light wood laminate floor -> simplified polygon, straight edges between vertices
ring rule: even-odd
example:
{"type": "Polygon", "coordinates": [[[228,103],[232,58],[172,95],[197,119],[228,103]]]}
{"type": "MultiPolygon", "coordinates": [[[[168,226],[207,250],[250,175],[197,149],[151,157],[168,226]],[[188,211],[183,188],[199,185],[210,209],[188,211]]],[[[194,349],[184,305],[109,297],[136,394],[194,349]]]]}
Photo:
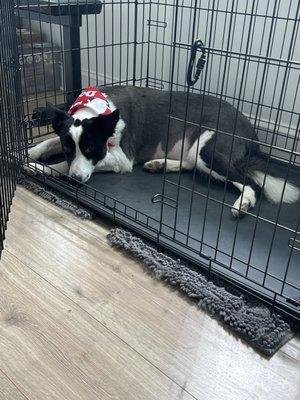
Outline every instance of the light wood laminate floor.
{"type": "Polygon", "coordinates": [[[139,263],[109,247],[105,240],[110,224],[102,221],[83,221],[28,192],[18,187],[14,201],[0,266],[0,400],[35,400],[88,400],[92,399],[147,400],[197,399],[202,400],[295,400],[300,398],[300,338],[296,337],[288,343],[269,360],[261,356],[176,292],[148,275],[139,263]]]}

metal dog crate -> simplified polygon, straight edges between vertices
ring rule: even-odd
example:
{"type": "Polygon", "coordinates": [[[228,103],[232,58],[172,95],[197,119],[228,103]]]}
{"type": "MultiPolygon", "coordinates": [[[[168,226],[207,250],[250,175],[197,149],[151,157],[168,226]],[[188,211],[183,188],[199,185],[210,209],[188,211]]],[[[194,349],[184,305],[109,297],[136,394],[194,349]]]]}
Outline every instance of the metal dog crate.
{"type": "MultiPolygon", "coordinates": [[[[52,76],[60,83],[49,86],[45,74],[43,87],[36,81],[33,93],[27,91],[23,81],[23,125],[27,133],[27,145],[38,142],[53,134],[45,107],[46,101],[67,108],[86,85],[136,85],[170,91],[170,106],[174,90],[186,92],[186,101],[182,106],[186,116],[189,105],[189,94],[193,92],[213,95],[232,104],[249,118],[258,133],[260,145],[268,158],[268,170],[300,186],[300,171],[299,119],[300,107],[299,84],[300,59],[299,0],[273,0],[263,1],[225,0],[106,1],[88,0],[17,0],[14,7],[16,29],[19,36],[19,57],[23,79],[27,76],[24,48],[31,44],[33,68],[38,54],[41,65],[45,63],[45,53],[50,51],[53,69],[52,76]],[[36,39],[40,42],[37,51],[36,39]]],[[[187,173],[149,174],[137,166],[132,174],[122,175],[109,173],[95,174],[87,184],[77,185],[65,177],[58,179],[43,174],[33,178],[153,240],[162,246],[192,261],[201,268],[249,291],[299,319],[300,300],[300,203],[272,205],[261,196],[256,206],[241,219],[233,219],[229,211],[237,196],[237,192],[229,182],[220,183],[197,172],[187,173]]],[[[2,112],[1,121],[12,120],[2,112]]],[[[0,8],[7,7],[9,0],[3,0],[0,8]]],[[[182,122],[184,128],[191,122],[184,118],[182,122]]],[[[176,118],[170,111],[169,120],[176,118]]],[[[219,134],[233,135],[227,132],[215,132],[219,134]]]]}

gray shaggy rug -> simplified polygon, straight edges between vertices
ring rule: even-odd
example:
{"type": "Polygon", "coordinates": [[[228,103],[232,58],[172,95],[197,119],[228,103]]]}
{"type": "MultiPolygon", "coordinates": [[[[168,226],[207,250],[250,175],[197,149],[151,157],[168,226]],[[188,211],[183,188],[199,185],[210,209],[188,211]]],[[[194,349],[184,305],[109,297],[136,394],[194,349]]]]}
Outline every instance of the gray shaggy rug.
{"type": "Polygon", "coordinates": [[[195,268],[181,261],[159,251],[152,245],[123,228],[113,228],[107,236],[110,245],[125,251],[136,258],[159,279],[177,288],[195,301],[200,309],[204,310],[227,326],[254,347],[269,356],[273,355],[282,345],[292,338],[295,332],[286,318],[256,299],[234,291],[227,285],[220,285],[220,280],[216,284],[195,268]]]}

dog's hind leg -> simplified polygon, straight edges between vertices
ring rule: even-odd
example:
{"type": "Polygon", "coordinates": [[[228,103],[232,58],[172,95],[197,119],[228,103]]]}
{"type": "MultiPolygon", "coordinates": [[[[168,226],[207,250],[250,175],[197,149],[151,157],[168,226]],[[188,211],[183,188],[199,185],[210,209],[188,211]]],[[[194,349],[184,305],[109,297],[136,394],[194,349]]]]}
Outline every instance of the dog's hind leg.
{"type": "MultiPolygon", "coordinates": [[[[234,204],[231,210],[233,216],[236,218],[241,216],[255,206],[256,202],[256,192],[253,188],[247,177],[245,184],[239,183],[244,181],[244,177],[230,161],[230,158],[227,157],[219,151],[215,150],[213,155],[213,159],[203,160],[199,151],[197,158],[197,169],[210,175],[217,180],[225,182],[226,180],[232,183],[236,188],[240,190],[241,194],[234,204]],[[212,169],[210,169],[210,164],[212,164],[212,169]]],[[[204,148],[207,142],[203,139],[204,145],[201,147],[204,148]]],[[[205,133],[208,138],[209,136],[207,130],[205,133]]],[[[210,153],[213,154],[213,146],[210,153]]],[[[190,153],[193,154],[193,147],[190,153]]],[[[253,185],[255,189],[257,185],[253,185]]]]}
{"type": "Polygon", "coordinates": [[[50,156],[62,153],[62,148],[61,144],[60,139],[59,137],[55,137],[46,140],[29,149],[28,151],[28,155],[30,159],[35,161],[38,160],[43,157],[43,158],[50,157],[50,156]]]}
{"type": "Polygon", "coordinates": [[[182,163],[178,160],[166,159],[168,160],[162,159],[155,159],[147,162],[143,166],[145,170],[153,173],[164,172],[164,170],[167,172],[177,172],[181,170],[191,170],[192,168],[191,164],[188,162],[183,160],[182,163]],[[165,162],[166,164],[166,169],[165,166],[165,162]]]}

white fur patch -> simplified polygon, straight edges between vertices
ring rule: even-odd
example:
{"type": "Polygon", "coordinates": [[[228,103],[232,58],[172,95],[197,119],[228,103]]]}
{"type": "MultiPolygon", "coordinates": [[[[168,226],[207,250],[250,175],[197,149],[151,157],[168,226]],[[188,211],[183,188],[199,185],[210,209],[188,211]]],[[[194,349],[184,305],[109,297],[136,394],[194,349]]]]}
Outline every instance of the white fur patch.
{"type": "Polygon", "coordinates": [[[233,182],[231,183],[241,191],[241,195],[238,198],[233,205],[231,211],[234,217],[237,217],[244,213],[250,211],[248,210],[255,206],[256,202],[256,196],[255,192],[250,186],[241,184],[242,183],[237,182],[233,182]]]}
{"type": "Polygon", "coordinates": [[[190,170],[192,169],[190,164],[185,161],[180,162],[180,160],[168,159],[162,158],[164,159],[154,159],[144,163],[144,169],[150,172],[162,172],[165,168],[166,172],[177,172],[181,170],[190,170]],[[165,167],[166,164],[166,169],[165,167]]]}
{"type": "Polygon", "coordinates": [[[46,140],[29,149],[28,151],[28,155],[31,160],[37,160],[41,157],[44,156],[48,157],[55,154],[59,153],[62,149],[60,139],[59,137],[55,137],[46,140]]]}
{"type": "Polygon", "coordinates": [[[197,167],[197,169],[211,175],[214,178],[221,181],[225,181],[225,177],[220,175],[216,172],[207,167],[206,163],[202,159],[200,155],[202,149],[205,147],[209,140],[211,140],[215,133],[216,132],[207,130],[202,133],[198,140],[195,141],[195,142],[189,151],[187,158],[192,167],[197,167]]]}
{"type": "Polygon", "coordinates": [[[82,135],[83,130],[81,124],[80,126],[76,126],[72,125],[69,130],[70,133],[75,143],[78,143],[81,135],[82,135]]]}
{"type": "Polygon", "coordinates": [[[112,161],[114,165],[114,171],[117,172],[123,173],[132,172],[133,164],[133,160],[129,160],[126,156],[121,147],[119,145],[112,148],[109,152],[112,161]]]}
{"type": "Polygon", "coordinates": [[[270,176],[272,175],[267,175],[265,180],[265,174],[260,171],[253,171],[250,175],[256,184],[263,188],[265,194],[269,201],[276,204],[281,202],[290,204],[296,202],[300,197],[300,192],[299,188],[292,184],[288,182],[285,185],[285,180],[281,178],[270,176]]]}
{"type": "MultiPolygon", "coordinates": [[[[167,159],[172,160],[179,160],[181,157],[181,152],[182,154],[183,161],[187,158],[189,150],[188,151],[190,143],[186,137],[184,143],[182,139],[178,140],[173,146],[167,153],[167,159]],[[183,145],[183,150],[182,148],[183,145]]],[[[162,142],[159,142],[153,156],[153,159],[162,159],[166,156],[165,151],[166,150],[162,148],[162,142]]]]}
{"type": "MultiPolygon", "coordinates": [[[[122,133],[126,125],[123,119],[121,118],[119,118],[119,120],[116,125],[114,134],[113,136],[117,139],[117,143],[120,143],[122,133]]],[[[116,110],[116,106],[114,104],[108,97],[105,93],[103,93],[107,98],[108,104],[109,102],[109,107],[112,111],[116,110]]]]}
{"type": "MultiPolygon", "coordinates": [[[[126,156],[119,144],[120,144],[121,139],[124,128],[125,129],[126,125],[123,119],[120,117],[116,125],[113,137],[116,139],[116,146],[112,147],[109,151],[111,158],[115,164],[114,171],[122,173],[131,172],[133,167],[133,160],[129,160],[126,156]]],[[[109,99],[105,93],[103,93],[107,98],[110,108],[113,112],[116,108],[113,102],[109,99]]]]}
{"type": "Polygon", "coordinates": [[[115,139],[116,138],[119,144],[120,141],[122,136],[122,133],[126,125],[123,119],[121,118],[120,118],[116,125],[114,135],[115,139]]]}
{"type": "Polygon", "coordinates": [[[69,130],[73,140],[74,140],[76,149],[75,152],[75,157],[71,163],[69,172],[69,176],[80,177],[83,182],[86,182],[90,177],[95,168],[93,164],[92,160],[88,160],[82,153],[79,146],[79,142],[83,131],[82,126],[76,126],[72,125],[69,130]]]}

